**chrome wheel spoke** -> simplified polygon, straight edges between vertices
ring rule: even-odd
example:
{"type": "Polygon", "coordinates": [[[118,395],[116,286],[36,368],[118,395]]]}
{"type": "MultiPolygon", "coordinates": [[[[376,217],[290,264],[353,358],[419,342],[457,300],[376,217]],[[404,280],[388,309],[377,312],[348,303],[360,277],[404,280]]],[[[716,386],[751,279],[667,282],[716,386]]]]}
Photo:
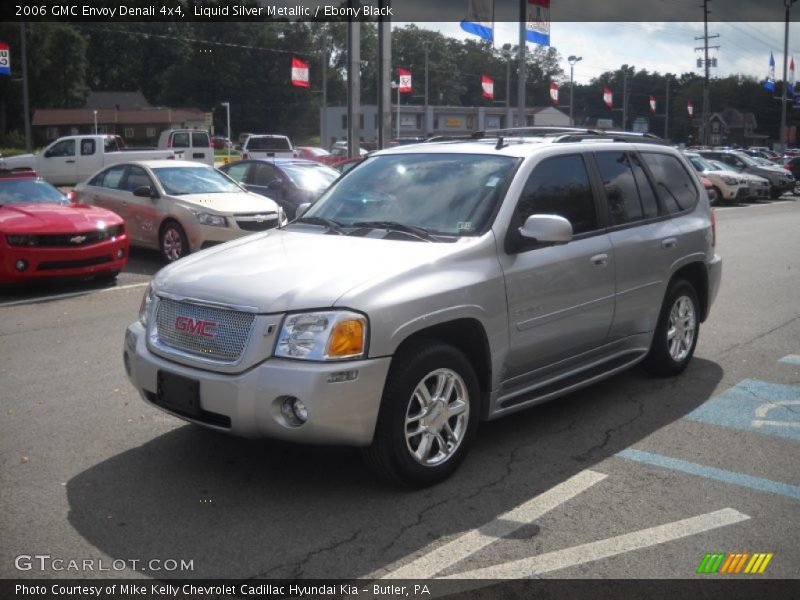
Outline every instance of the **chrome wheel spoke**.
{"type": "Polygon", "coordinates": [[[419,462],[423,462],[428,459],[428,455],[431,449],[434,436],[427,431],[422,434],[420,442],[414,454],[419,462]]]}
{"type": "Polygon", "coordinates": [[[669,320],[669,326],[666,334],[669,352],[673,360],[678,361],[684,360],[691,350],[695,337],[697,328],[694,302],[688,296],[681,296],[674,303],[670,311],[669,320]]]}

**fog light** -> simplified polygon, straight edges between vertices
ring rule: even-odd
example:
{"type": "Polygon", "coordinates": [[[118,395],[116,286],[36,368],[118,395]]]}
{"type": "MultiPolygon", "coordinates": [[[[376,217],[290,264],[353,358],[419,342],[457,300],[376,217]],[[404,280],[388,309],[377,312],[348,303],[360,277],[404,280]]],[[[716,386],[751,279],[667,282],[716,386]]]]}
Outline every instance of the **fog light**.
{"type": "Polygon", "coordinates": [[[24,271],[26,270],[28,266],[28,262],[25,260],[21,259],[16,261],[15,266],[18,271],[24,271]]]}
{"type": "Polygon", "coordinates": [[[308,413],[307,409],[302,401],[294,397],[286,397],[281,404],[281,413],[286,420],[290,425],[299,426],[305,423],[308,418],[308,413]]]}
{"type": "Polygon", "coordinates": [[[125,254],[124,250],[120,248],[119,250],[118,248],[116,255],[118,260],[123,258],[125,254]]]}

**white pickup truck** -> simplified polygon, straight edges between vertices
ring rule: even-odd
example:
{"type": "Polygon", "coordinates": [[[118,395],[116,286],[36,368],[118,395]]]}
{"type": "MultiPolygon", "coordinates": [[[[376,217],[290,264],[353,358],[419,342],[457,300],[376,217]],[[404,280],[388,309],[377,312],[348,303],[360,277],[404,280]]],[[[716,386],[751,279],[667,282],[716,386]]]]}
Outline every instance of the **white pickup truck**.
{"type": "Polygon", "coordinates": [[[40,177],[56,185],[74,185],[106,166],[123,161],[166,159],[182,158],[182,152],[171,149],[167,150],[155,149],[126,149],[121,137],[113,135],[79,135],[62,137],[53,142],[38,153],[21,155],[5,158],[5,169],[34,169],[40,177]]]}

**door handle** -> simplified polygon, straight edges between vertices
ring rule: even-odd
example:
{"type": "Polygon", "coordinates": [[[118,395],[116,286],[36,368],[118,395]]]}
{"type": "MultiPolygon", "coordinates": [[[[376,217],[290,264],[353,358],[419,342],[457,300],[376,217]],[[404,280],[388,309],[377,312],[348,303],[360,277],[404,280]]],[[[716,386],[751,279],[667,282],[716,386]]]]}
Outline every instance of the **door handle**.
{"type": "Polygon", "coordinates": [[[608,255],[604,253],[598,254],[591,257],[591,262],[596,266],[606,266],[608,263],[608,255]]]}
{"type": "Polygon", "coordinates": [[[677,243],[677,238],[673,237],[669,238],[667,238],[663,240],[662,241],[662,247],[665,248],[672,248],[676,247],[677,243]]]}
{"type": "Polygon", "coordinates": [[[67,163],[71,164],[75,163],[75,160],[66,160],[65,163],[67,163]]]}

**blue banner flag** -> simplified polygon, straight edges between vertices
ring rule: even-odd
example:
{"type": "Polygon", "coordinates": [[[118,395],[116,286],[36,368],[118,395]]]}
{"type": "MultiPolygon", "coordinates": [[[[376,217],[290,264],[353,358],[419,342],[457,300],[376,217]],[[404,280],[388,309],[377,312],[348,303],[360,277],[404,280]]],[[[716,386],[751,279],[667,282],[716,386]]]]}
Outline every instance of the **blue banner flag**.
{"type": "Polygon", "coordinates": [[[466,18],[460,24],[462,29],[467,32],[478,36],[489,41],[493,41],[493,0],[469,0],[466,18]]]}
{"type": "Polygon", "coordinates": [[[550,46],[550,0],[526,0],[526,41],[545,46],[550,46]]]}
{"type": "Polygon", "coordinates": [[[770,56],[769,65],[769,69],[767,79],[764,83],[763,86],[767,91],[774,92],[775,88],[775,63],[773,55],[771,51],[770,56]]]}

